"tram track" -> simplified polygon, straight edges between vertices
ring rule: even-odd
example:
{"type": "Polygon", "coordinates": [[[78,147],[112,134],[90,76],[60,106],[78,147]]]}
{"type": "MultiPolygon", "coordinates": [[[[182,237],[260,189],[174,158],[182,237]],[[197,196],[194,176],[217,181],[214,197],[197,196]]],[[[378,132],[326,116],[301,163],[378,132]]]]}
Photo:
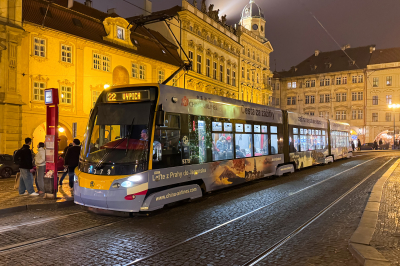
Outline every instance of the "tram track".
{"type": "MultiPolygon", "coordinates": [[[[214,231],[218,229],[241,219],[257,212],[273,205],[281,202],[298,194],[315,187],[328,181],[336,177],[354,169],[370,162],[374,160],[385,156],[378,156],[371,159],[356,165],[329,177],[321,181],[291,193],[284,197],[260,207],[226,222],[218,225],[214,227],[182,241],[159,251],[146,256],[135,260],[123,266],[127,266],[134,265],[166,252],[191,241],[214,231]]],[[[306,222],[303,226],[308,226],[308,222],[310,224],[317,219],[324,213],[332,207],[343,198],[346,197],[342,195],[332,206],[330,205],[315,216],[312,219],[314,218],[314,220],[306,222]]],[[[392,158],[359,183],[349,191],[345,193],[347,195],[360,185],[379,170],[393,159],[393,156],[392,158]]],[[[291,234],[292,234],[296,231],[296,234],[306,227],[297,232],[296,230],[283,239],[274,245],[270,249],[274,247],[278,248],[291,238],[291,234]],[[278,246],[277,245],[281,242],[287,238],[289,237],[285,242],[278,246]]],[[[264,251],[262,254],[266,253],[264,251]]]]}

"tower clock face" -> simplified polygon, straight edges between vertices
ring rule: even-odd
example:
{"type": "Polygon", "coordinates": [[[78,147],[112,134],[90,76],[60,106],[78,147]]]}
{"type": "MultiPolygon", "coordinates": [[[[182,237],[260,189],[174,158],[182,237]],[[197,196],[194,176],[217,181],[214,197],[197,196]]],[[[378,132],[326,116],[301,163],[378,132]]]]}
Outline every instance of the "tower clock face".
{"type": "Polygon", "coordinates": [[[252,28],[254,29],[252,30],[258,30],[258,25],[256,24],[254,24],[252,28]]]}

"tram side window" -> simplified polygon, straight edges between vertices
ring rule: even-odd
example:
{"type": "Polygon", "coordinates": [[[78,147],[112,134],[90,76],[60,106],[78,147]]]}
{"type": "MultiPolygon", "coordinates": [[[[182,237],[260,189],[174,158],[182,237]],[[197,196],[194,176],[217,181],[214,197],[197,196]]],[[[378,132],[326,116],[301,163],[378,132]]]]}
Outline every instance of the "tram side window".
{"type": "Polygon", "coordinates": [[[326,139],[327,141],[326,135],[326,131],[324,130],[322,130],[321,144],[323,149],[326,149],[327,147],[327,143],[326,139]]]}
{"type": "Polygon", "coordinates": [[[269,154],[268,149],[268,126],[262,125],[254,125],[254,140],[255,154],[253,155],[258,156],[267,155],[269,154]]]}
{"type": "Polygon", "coordinates": [[[235,142],[236,158],[240,158],[251,157],[253,156],[253,150],[252,125],[250,124],[236,123],[235,126],[235,142]]]}
{"type": "Polygon", "coordinates": [[[278,140],[278,127],[276,126],[271,126],[270,129],[271,135],[270,133],[271,139],[271,155],[278,154],[279,150],[278,147],[279,145],[278,140]]]}
{"type": "Polygon", "coordinates": [[[181,115],[182,119],[181,141],[182,149],[182,164],[198,164],[212,161],[212,148],[211,125],[211,118],[205,116],[181,115]]]}
{"type": "Polygon", "coordinates": [[[182,165],[181,154],[180,131],[180,115],[176,114],[167,114],[165,121],[165,126],[161,127],[157,127],[154,133],[153,150],[153,168],[157,169],[178,166],[182,165]]]}
{"type": "Polygon", "coordinates": [[[214,119],[212,123],[212,156],[214,161],[222,160],[226,160],[233,159],[233,140],[232,127],[232,123],[224,120],[214,119]]]}
{"type": "Polygon", "coordinates": [[[293,131],[293,138],[289,137],[289,152],[296,152],[300,150],[300,139],[298,133],[299,135],[299,129],[297,128],[293,128],[292,133],[293,131]]]}

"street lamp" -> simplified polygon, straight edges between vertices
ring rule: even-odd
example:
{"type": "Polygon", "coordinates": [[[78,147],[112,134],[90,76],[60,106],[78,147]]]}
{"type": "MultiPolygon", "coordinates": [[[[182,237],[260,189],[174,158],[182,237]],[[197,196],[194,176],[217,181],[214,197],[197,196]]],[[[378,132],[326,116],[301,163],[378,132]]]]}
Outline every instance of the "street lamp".
{"type": "Polygon", "coordinates": [[[395,135],[396,137],[395,130],[395,109],[400,108],[400,104],[389,104],[388,107],[389,108],[393,109],[393,114],[394,128],[393,143],[393,150],[395,147],[395,135]]]}

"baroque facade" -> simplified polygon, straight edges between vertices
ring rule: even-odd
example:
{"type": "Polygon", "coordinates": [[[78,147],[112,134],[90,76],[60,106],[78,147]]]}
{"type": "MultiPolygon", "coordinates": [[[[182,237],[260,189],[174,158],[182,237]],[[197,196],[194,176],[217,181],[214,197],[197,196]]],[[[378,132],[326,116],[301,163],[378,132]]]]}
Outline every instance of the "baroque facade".
{"type": "MultiPolygon", "coordinates": [[[[75,138],[83,139],[88,117],[97,98],[106,85],[117,85],[135,83],[161,83],[180,67],[181,61],[176,46],[166,40],[157,32],[148,32],[141,27],[134,28],[127,20],[118,16],[114,10],[104,13],[91,7],[91,1],[86,1],[85,5],[75,1],[72,8],[67,8],[68,0],[57,0],[57,4],[39,0],[22,0],[20,1],[5,1],[9,5],[14,2],[17,7],[9,7],[10,10],[15,10],[16,14],[9,16],[17,21],[23,19],[23,24],[5,26],[7,33],[7,55],[2,51],[1,78],[2,102],[0,108],[4,108],[1,113],[0,153],[11,153],[22,145],[22,140],[26,137],[34,137],[33,142],[34,147],[40,142],[44,141],[45,131],[45,117],[44,90],[48,88],[58,88],[60,97],[60,150],[75,138]],[[163,43],[162,47],[155,37],[163,43]]],[[[170,85],[179,86],[181,81],[175,78],[170,85]]],[[[0,48],[4,45],[0,38],[0,48]]]]}

